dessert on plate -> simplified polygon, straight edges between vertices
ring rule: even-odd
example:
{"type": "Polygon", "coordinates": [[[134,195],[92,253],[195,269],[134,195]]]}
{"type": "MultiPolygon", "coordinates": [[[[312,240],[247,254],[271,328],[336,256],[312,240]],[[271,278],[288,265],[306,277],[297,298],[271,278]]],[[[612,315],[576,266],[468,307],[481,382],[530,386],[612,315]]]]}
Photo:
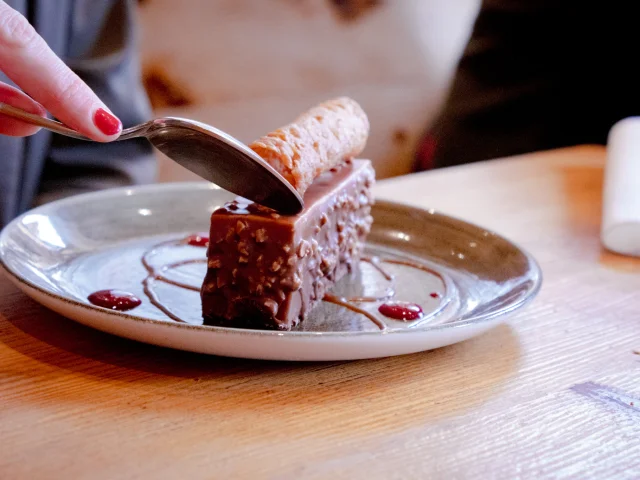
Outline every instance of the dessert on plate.
{"type": "Polygon", "coordinates": [[[207,256],[207,270],[201,291],[203,314],[206,323],[212,325],[289,330],[305,318],[337,281],[357,266],[372,223],[371,208],[373,201],[372,191],[375,175],[370,161],[354,159],[363,151],[368,136],[369,124],[365,113],[356,102],[348,98],[339,98],[317,105],[291,123],[253,142],[250,147],[281,174],[304,197],[305,209],[297,215],[286,216],[242,198],[234,199],[212,213],[207,256]]]}

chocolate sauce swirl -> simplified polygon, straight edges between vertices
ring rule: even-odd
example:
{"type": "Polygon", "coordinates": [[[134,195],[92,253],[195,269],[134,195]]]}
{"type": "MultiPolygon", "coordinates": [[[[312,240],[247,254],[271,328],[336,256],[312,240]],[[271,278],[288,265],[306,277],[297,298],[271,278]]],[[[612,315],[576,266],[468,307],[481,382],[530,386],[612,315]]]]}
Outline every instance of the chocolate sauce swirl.
{"type": "MultiPolygon", "coordinates": [[[[444,287],[444,293],[430,293],[431,298],[439,298],[446,297],[446,282],[440,273],[419,263],[391,258],[361,257],[361,262],[369,263],[389,284],[381,296],[367,296],[346,298],[328,293],[324,295],[323,301],[341,306],[364,316],[383,332],[388,328],[384,321],[359,306],[359,304],[384,302],[379,309],[382,314],[396,320],[405,321],[412,321],[418,319],[418,315],[400,315],[397,310],[400,302],[393,302],[395,295],[395,277],[384,269],[384,264],[390,264],[401,265],[421,270],[435,276],[440,279],[444,287]]],[[[167,272],[186,265],[195,264],[207,264],[207,258],[198,258],[183,260],[154,267],[150,259],[165,249],[184,246],[203,247],[208,246],[208,238],[200,234],[194,234],[181,239],[165,241],[154,245],[144,252],[141,258],[141,262],[148,274],[142,282],[144,293],[153,305],[174,321],[184,323],[188,323],[161,301],[154,287],[157,282],[162,282],[183,289],[199,292],[200,286],[175,280],[167,276],[167,272]]],[[[413,313],[418,305],[413,304],[413,313]]]]}

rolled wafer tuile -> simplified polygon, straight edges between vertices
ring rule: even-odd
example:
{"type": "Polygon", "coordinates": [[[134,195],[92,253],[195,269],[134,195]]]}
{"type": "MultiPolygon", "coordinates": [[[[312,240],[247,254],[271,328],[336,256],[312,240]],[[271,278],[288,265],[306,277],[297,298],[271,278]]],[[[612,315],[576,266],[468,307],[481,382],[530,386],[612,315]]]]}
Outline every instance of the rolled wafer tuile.
{"type": "Polygon", "coordinates": [[[268,134],[250,144],[250,148],[279,172],[302,195],[319,175],[360,154],[364,148],[369,134],[369,122],[367,116],[358,103],[348,97],[341,97],[317,105],[301,115],[292,123],[268,134]]]}

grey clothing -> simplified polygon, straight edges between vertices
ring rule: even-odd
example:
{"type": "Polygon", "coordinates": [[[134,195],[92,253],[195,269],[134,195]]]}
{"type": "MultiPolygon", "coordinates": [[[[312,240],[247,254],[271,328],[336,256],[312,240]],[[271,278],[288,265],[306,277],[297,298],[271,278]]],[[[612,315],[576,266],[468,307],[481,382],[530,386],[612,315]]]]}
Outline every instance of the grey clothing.
{"type": "MultiPolygon", "coordinates": [[[[12,7],[24,15],[57,55],[61,57],[94,91],[122,121],[125,128],[152,118],[150,107],[141,83],[138,58],[135,46],[134,24],[135,2],[128,0],[4,0],[12,7]]],[[[44,130],[32,136],[24,138],[0,136],[0,226],[37,203],[80,192],[108,187],[152,182],[155,176],[155,160],[150,146],[145,140],[106,144],[84,142],[52,134],[44,130]]],[[[4,74],[0,71],[0,81],[14,85],[4,74]]]]}

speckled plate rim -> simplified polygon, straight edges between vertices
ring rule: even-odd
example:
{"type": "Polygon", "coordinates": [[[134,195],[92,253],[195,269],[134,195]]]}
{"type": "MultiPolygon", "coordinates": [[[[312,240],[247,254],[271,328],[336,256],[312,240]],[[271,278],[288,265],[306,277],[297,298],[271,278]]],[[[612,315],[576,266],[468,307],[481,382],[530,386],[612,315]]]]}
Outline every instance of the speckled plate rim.
{"type": "Polygon", "coordinates": [[[436,217],[451,219],[478,230],[487,231],[523,254],[535,271],[534,282],[524,295],[512,302],[497,309],[464,319],[441,324],[410,329],[377,331],[333,332],[310,332],[263,330],[185,324],[174,322],[140,317],[91,305],[71,298],[53,293],[22,277],[11,269],[3,260],[4,251],[1,247],[4,237],[10,229],[21,222],[25,216],[42,213],[53,206],[59,207],[97,198],[106,199],[115,196],[125,195],[130,197],[159,190],[170,191],[187,189],[220,190],[216,185],[204,182],[176,182],[132,187],[123,187],[81,194],[40,206],[24,213],[10,222],[0,232],[0,268],[17,287],[21,284],[39,293],[65,303],[99,314],[169,328],[185,329],[239,336],[292,336],[306,338],[381,336],[391,336],[411,334],[418,332],[423,333],[457,329],[489,321],[508,314],[524,306],[536,296],[542,286],[542,271],[534,257],[516,244],[502,236],[484,228],[453,216],[443,214],[433,210],[385,200],[376,200],[376,205],[384,205],[394,208],[408,208],[413,210],[427,212],[436,217]]]}

